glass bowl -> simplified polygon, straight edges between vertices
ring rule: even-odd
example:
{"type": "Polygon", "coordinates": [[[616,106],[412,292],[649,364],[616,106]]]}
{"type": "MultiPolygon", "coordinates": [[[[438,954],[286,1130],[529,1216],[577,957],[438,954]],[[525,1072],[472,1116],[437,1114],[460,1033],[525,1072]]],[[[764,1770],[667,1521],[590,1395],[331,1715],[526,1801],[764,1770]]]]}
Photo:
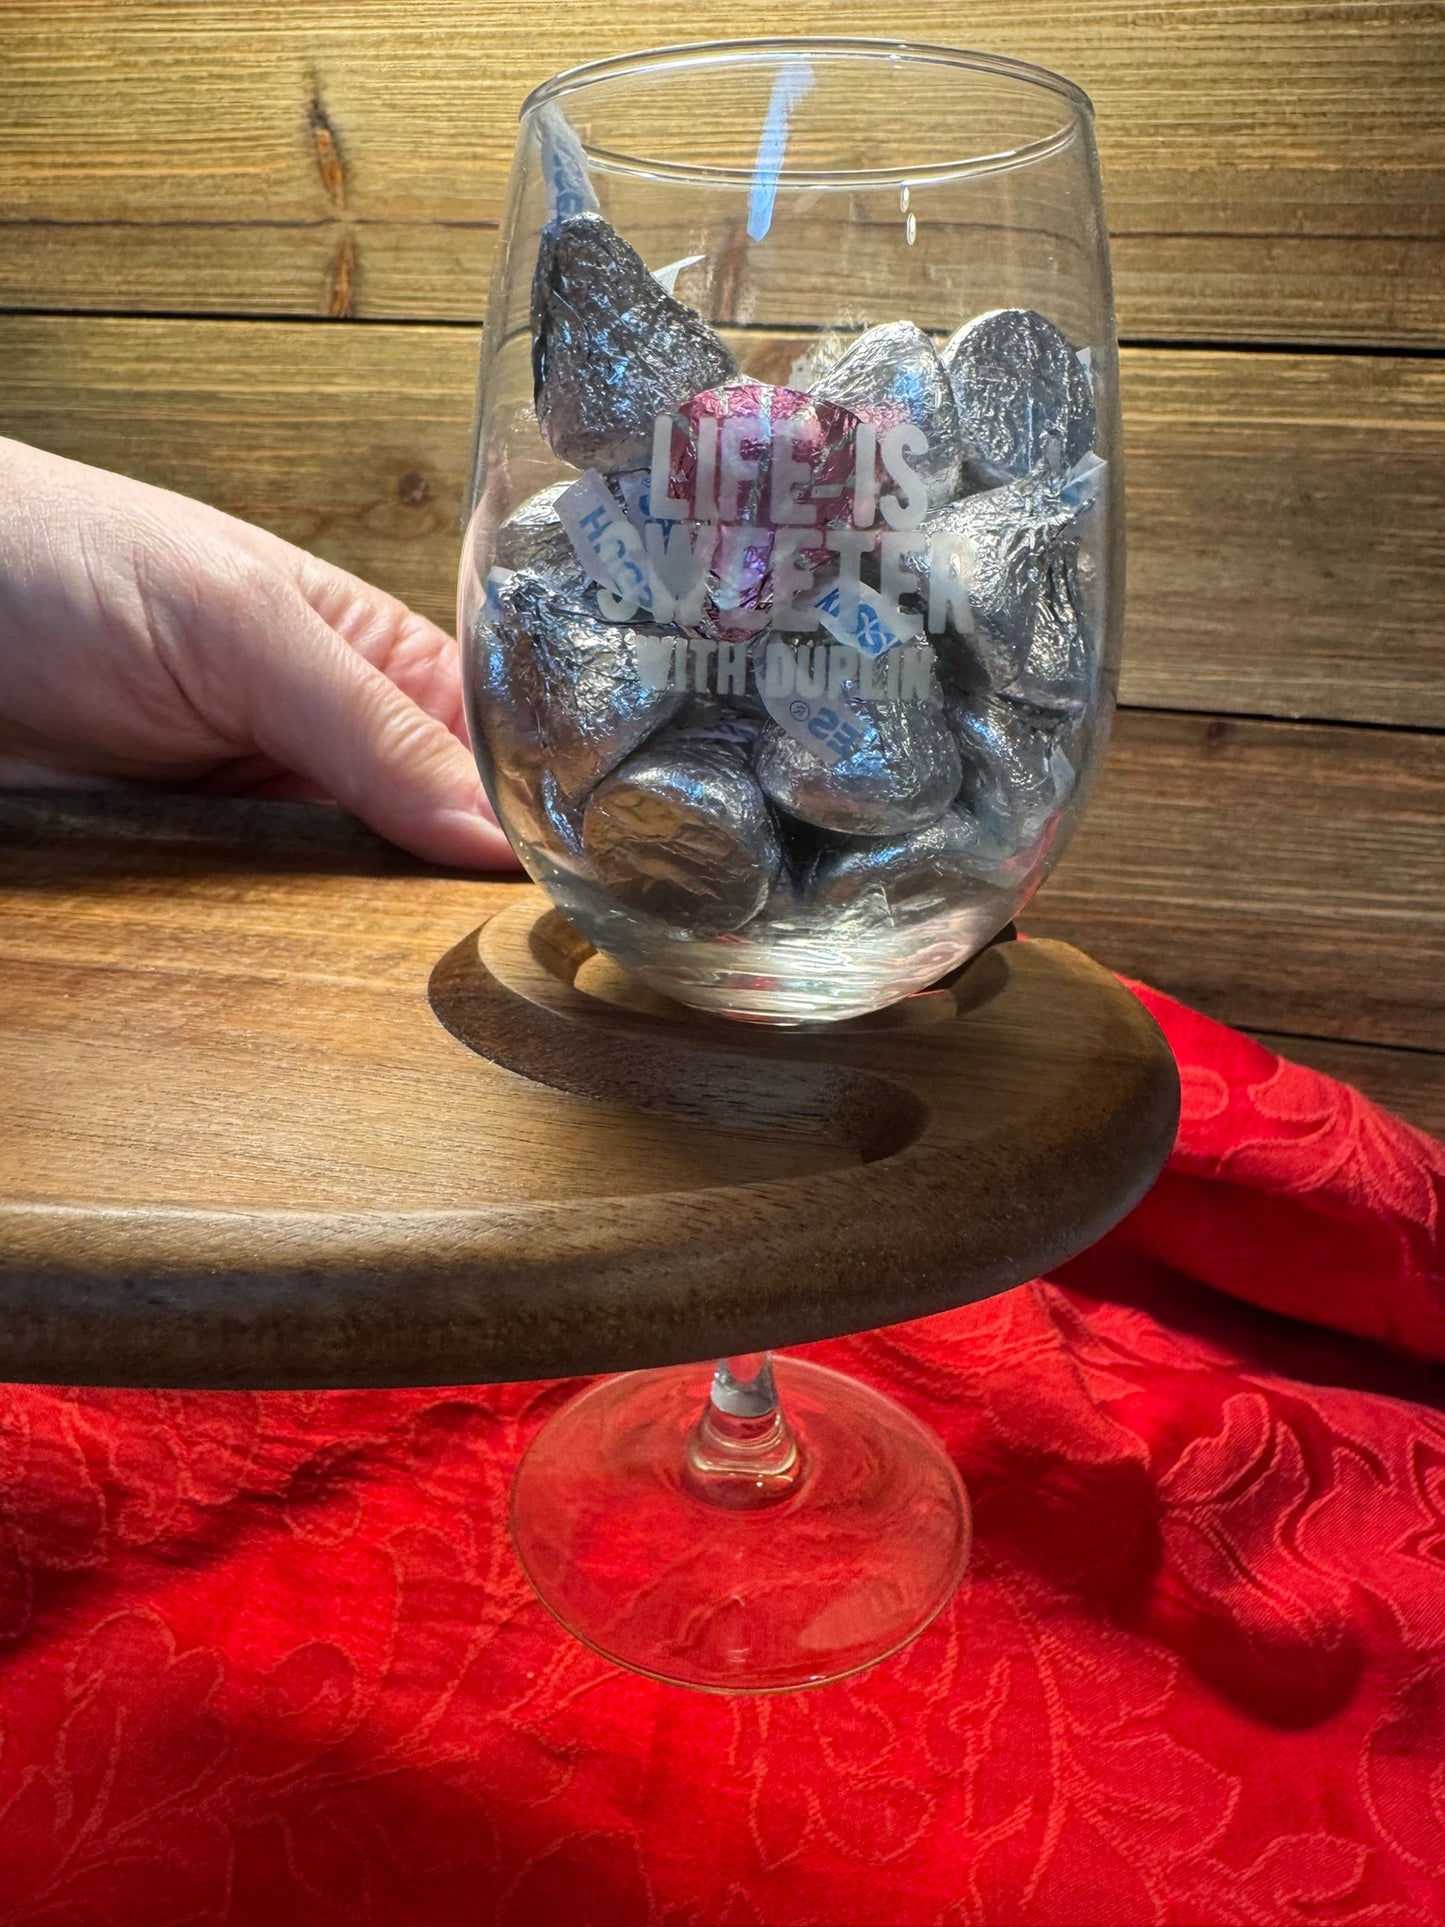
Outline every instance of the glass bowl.
{"type": "Polygon", "coordinates": [[[472,493],[458,600],[471,730],[487,792],[524,865],[595,947],[682,1003],[752,1022],[795,1025],[862,1015],[933,983],[987,944],[1037,889],[1067,842],[1108,734],[1123,608],[1115,323],[1098,167],[1087,96],[1049,72],[985,54],[874,41],[799,38],[670,49],[584,67],[548,83],[525,103],[484,338],[472,493]]]}

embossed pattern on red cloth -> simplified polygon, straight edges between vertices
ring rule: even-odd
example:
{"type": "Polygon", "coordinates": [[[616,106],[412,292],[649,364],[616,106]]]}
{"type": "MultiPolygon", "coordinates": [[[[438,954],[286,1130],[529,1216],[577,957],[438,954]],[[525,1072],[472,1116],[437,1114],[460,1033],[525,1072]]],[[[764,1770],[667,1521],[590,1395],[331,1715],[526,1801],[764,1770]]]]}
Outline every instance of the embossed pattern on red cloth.
{"type": "Polygon", "coordinates": [[[527,1592],[504,1539],[506,1483],[524,1441],[571,1385],[253,1396],[9,1389],[0,1390],[0,1921],[100,1927],[219,1921],[253,1927],[642,1927],[839,1927],[1261,1923],[1418,1927],[1445,1914],[1445,1381],[1445,1295],[1438,1218],[1445,1152],[1360,1096],[1143,990],[1183,1068],[1184,1122],[1170,1170],[1129,1221],[1057,1276],[958,1313],[810,1350],[892,1392],[937,1428],[965,1472],[976,1509],[976,1557],[958,1600],[909,1651],[850,1683],[759,1702],[695,1696],[618,1673],[566,1638],[527,1592]]]}

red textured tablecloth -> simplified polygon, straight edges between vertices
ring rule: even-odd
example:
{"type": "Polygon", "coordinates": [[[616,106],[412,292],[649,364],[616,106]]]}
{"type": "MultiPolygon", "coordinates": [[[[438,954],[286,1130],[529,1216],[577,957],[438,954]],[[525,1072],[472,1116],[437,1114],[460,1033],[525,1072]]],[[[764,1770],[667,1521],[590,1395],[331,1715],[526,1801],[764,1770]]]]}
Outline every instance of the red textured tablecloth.
{"type": "Polygon", "coordinates": [[[1445,1912],[1445,1379],[1445,1294],[1437,1214],[1445,1152],[1352,1092],[1147,992],[1182,1062],[1185,1122],[1168,1174],[1122,1228],[1058,1276],[961,1312],[811,1350],[893,1392],[937,1428],[965,1471],[978,1529],[972,1571],[952,1608],[904,1655],[847,1684],[759,1702],[698,1696],[617,1673],[566,1638],[528,1594],[503,1536],[505,1488],[522,1443],[569,1386],[254,1396],[3,1389],[0,1401],[0,1921],[155,1926],[178,1922],[667,1927],[1156,1923],[1426,1924],[1445,1912]]]}

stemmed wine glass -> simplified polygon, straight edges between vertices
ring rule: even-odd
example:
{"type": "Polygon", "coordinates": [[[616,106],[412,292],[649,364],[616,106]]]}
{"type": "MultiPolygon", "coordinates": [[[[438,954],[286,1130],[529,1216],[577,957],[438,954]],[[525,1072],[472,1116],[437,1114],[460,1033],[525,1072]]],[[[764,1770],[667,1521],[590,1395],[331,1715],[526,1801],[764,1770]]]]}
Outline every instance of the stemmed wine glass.
{"type": "MultiPolygon", "coordinates": [[[[980,53],[870,40],[797,38],[672,48],[574,69],[525,102],[483,345],[472,496],[458,608],[473,740],[487,790],[525,866],[588,941],[648,987],[705,1017],[791,1027],[855,1022],[955,970],[992,940],[1044,879],[1070,833],[1109,728],[1122,609],[1117,363],[1106,237],[1089,101],[1048,71],[980,53]]],[[[717,1690],[772,1690],[840,1677],[895,1650],[925,1626],[953,1592],[968,1556],[968,1503],[935,1437],[888,1399],[819,1365],[761,1355],[616,1377],[591,1387],[543,1428],[519,1468],[512,1507],[516,1548],[541,1597],[576,1635],[618,1662],[664,1679],[717,1690]]]]}

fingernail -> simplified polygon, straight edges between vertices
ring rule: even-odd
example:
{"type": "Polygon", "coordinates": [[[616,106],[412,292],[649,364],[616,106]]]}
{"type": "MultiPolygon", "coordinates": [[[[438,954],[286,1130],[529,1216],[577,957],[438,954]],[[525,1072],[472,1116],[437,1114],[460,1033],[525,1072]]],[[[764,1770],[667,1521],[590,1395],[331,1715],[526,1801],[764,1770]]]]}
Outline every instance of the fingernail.
{"type": "Polygon", "coordinates": [[[436,820],[436,832],[447,853],[439,859],[490,870],[503,871],[518,867],[517,860],[503,832],[498,828],[488,812],[479,809],[474,811],[453,810],[442,812],[436,820]]]}

